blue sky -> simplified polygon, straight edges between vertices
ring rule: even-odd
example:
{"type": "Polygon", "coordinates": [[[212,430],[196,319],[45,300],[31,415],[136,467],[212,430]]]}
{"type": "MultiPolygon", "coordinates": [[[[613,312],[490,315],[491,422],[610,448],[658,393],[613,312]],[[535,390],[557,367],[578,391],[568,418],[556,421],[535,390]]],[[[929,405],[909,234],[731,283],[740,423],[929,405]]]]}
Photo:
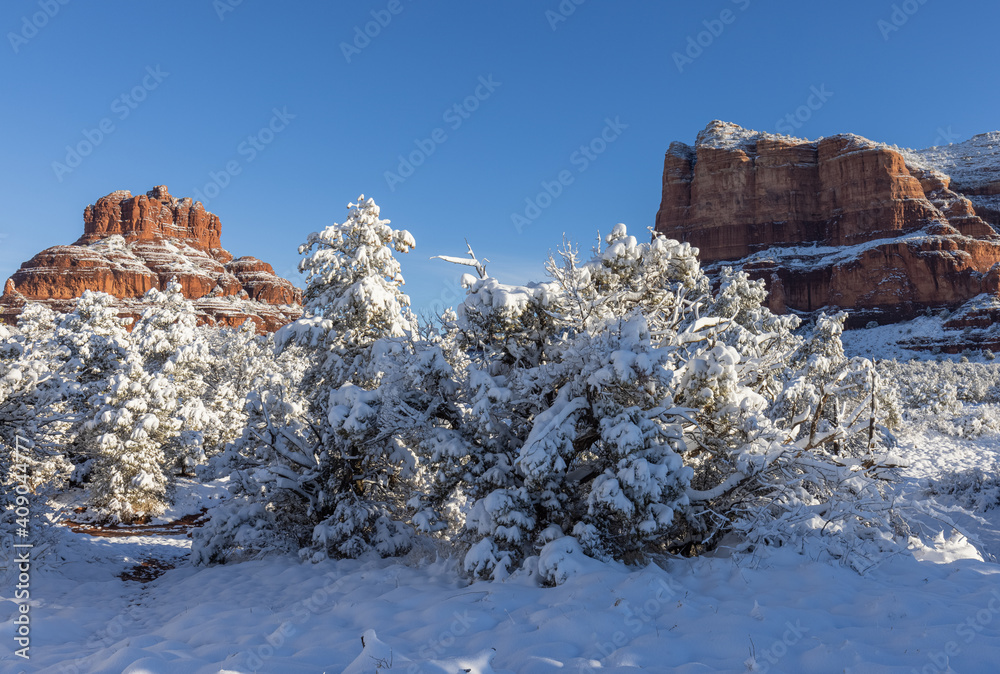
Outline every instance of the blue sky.
{"type": "Polygon", "coordinates": [[[401,261],[415,308],[423,311],[457,303],[459,269],[428,257],[464,253],[466,237],[496,276],[512,283],[541,278],[544,259],[566,236],[588,249],[597,233],[623,221],[639,234],[652,224],[659,204],[663,154],[672,140],[690,142],[712,118],[764,131],[790,131],[811,138],[847,131],[907,147],[927,147],[999,128],[996,36],[1000,7],[996,2],[737,0],[637,2],[590,0],[267,2],[260,0],[173,0],[159,3],[118,0],[6,0],[0,5],[3,161],[0,168],[0,278],[49,245],[72,243],[82,232],[82,209],[117,188],[139,193],[165,183],[175,197],[200,195],[223,222],[222,244],[236,255],[256,255],[299,284],[297,246],[312,232],[345,217],[347,203],[362,193],[375,199],[394,226],[411,230],[418,247],[401,261]],[[66,150],[89,138],[98,142],[78,163],[66,150]],[[525,203],[543,192],[543,181],[557,195],[536,211],[525,203]],[[401,167],[400,155],[421,162],[401,167]]]}

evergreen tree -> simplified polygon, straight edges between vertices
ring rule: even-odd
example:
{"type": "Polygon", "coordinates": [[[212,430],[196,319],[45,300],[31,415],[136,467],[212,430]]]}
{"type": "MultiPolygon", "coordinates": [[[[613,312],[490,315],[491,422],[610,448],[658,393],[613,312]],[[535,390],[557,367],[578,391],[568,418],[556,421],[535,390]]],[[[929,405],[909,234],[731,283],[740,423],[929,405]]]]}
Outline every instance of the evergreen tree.
{"type": "Polygon", "coordinates": [[[94,456],[95,462],[89,487],[91,503],[108,521],[130,523],[161,514],[165,508],[168,480],[165,470],[166,461],[163,447],[179,428],[179,422],[173,415],[177,406],[176,390],[163,375],[150,375],[135,354],[130,353],[120,372],[113,376],[106,392],[95,397],[92,402],[97,411],[93,419],[86,423],[81,434],[82,441],[94,456]]]}
{"type": "Polygon", "coordinates": [[[380,386],[393,353],[409,348],[416,334],[416,322],[409,310],[409,298],[402,292],[403,278],[393,252],[408,252],[416,244],[408,232],[391,228],[372,199],[350,204],[347,220],[310,235],[299,251],[305,256],[299,266],[306,275],[305,316],[276,334],[277,362],[304,361],[304,367],[288,376],[275,371],[250,398],[250,418],[240,446],[244,462],[265,467],[265,484],[255,493],[244,492],[250,501],[264,500],[272,510],[280,502],[290,521],[312,527],[302,535],[303,553],[314,559],[330,556],[357,556],[370,549],[389,556],[410,547],[410,529],[405,525],[403,481],[413,472],[413,455],[393,435],[399,423],[387,418],[393,408],[380,386]]]}

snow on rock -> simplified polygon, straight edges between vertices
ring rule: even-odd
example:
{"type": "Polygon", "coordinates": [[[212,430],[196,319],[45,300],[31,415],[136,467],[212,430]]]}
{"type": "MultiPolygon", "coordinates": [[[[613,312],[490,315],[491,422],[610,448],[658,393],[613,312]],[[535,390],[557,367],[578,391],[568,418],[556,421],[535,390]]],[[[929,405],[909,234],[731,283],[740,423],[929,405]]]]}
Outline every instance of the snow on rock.
{"type": "Polygon", "coordinates": [[[661,204],[656,219],[656,230],[668,237],[696,246],[708,272],[718,274],[721,265],[733,265],[768,283],[770,308],[777,313],[846,309],[852,312],[850,327],[861,327],[871,321],[894,322],[915,317],[926,307],[955,306],[981,293],[998,293],[1000,278],[993,269],[1000,259],[1000,132],[980,135],[964,143],[915,153],[847,133],[811,141],[757,132],[715,120],[699,133],[694,147],[674,142],[665,156],[661,204]]]}
{"type": "Polygon", "coordinates": [[[975,135],[967,141],[941,146],[936,146],[920,150],[903,150],[904,156],[916,165],[934,169],[950,176],[960,191],[976,194],[982,192],[996,194],[1000,191],[998,180],[1000,176],[1000,130],[975,135]]]}
{"type": "Polygon", "coordinates": [[[772,134],[743,128],[736,124],[713,119],[697,136],[696,147],[708,147],[714,149],[750,149],[760,138],[776,138],[795,143],[801,143],[810,142],[804,139],[780,134],[772,134]]]}

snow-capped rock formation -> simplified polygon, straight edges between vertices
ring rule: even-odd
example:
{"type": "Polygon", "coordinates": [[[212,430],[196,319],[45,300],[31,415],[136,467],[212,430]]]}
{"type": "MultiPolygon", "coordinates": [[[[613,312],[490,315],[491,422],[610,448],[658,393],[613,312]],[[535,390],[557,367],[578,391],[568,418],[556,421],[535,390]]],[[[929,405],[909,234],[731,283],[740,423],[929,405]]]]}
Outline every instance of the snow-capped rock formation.
{"type": "Polygon", "coordinates": [[[863,325],[874,318],[883,322],[907,319],[930,307],[954,307],[982,293],[997,294],[1000,283],[1000,201],[1000,133],[984,134],[962,144],[913,152],[877,143],[853,134],[842,134],[814,141],[748,130],[715,120],[699,134],[694,147],[674,142],[666,153],[661,204],[656,221],[656,231],[698,247],[704,263],[732,264],[768,282],[772,310],[810,312],[825,308],[851,310],[853,325],[863,325]]]}
{"type": "Polygon", "coordinates": [[[157,186],[146,194],[133,196],[127,191],[115,191],[87,207],[84,213],[84,234],[75,244],[50,247],[32,257],[7,282],[0,303],[0,321],[14,322],[26,302],[40,301],[59,311],[68,311],[85,290],[101,291],[120,298],[120,314],[137,316],[143,309],[141,298],[151,288],[163,289],[173,277],[181,284],[185,297],[194,301],[201,322],[223,326],[238,326],[250,317],[262,331],[272,331],[301,315],[301,291],[286,280],[275,275],[270,265],[250,256],[236,259],[220,246],[221,223],[217,216],[206,211],[200,202],[172,197],[165,186],[157,186]]]}

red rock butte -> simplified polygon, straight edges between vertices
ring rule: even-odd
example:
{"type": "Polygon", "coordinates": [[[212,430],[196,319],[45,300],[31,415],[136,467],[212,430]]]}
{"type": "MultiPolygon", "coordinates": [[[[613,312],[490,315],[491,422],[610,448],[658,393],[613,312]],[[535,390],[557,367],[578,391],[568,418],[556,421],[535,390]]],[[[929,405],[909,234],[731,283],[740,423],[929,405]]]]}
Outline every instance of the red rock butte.
{"type": "Polygon", "coordinates": [[[661,203],[656,218],[656,231],[697,247],[709,273],[726,263],[767,281],[771,310],[804,312],[845,309],[852,313],[848,324],[862,325],[875,318],[881,323],[908,319],[932,307],[955,307],[982,294],[997,296],[1000,276],[1000,133],[982,134],[965,143],[919,151],[902,150],[847,133],[813,141],[746,130],[736,125],[715,121],[699,134],[694,147],[673,142],[665,156],[661,203]]]}
{"type": "Polygon", "coordinates": [[[7,281],[0,302],[0,321],[14,323],[27,302],[41,302],[60,312],[71,311],[75,300],[87,290],[106,292],[118,298],[121,316],[138,316],[143,310],[142,296],[152,288],[163,289],[174,278],[182,285],[184,296],[193,301],[201,324],[235,327],[251,318],[261,332],[272,331],[301,315],[302,291],[274,273],[272,266],[253,257],[235,258],[221,246],[221,224],[218,217],[190,198],[174,199],[165,186],[158,186],[145,194],[133,196],[129,191],[115,191],[84,210],[84,234],[75,244],[50,247],[26,262],[7,281]]]}

